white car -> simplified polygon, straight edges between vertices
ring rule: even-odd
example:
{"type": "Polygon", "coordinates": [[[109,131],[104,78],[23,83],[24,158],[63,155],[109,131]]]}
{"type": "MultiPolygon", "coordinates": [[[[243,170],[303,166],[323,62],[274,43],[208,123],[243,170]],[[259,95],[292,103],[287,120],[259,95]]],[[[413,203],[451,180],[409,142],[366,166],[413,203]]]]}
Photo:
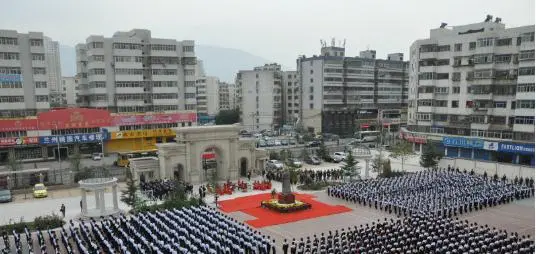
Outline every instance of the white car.
{"type": "Polygon", "coordinates": [[[269,169],[282,169],[283,167],[283,163],[277,160],[270,160],[266,163],[266,167],[269,169]]]}
{"type": "Polygon", "coordinates": [[[102,154],[100,153],[93,153],[92,156],[92,160],[97,161],[97,160],[101,160],[102,158],[102,154]]]}
{"type": "Polygon", "coordinates": [[[275,145],[276,146],[281,146],[282,144],[281,140],[276,140],[274,141],[275,145]]]}
{"type": "Polygon", "coordinates": [[[341,152],[335,152],[332,157],[335,162],[340,162],[345,160],[347,155],[345,154],[347,153],[341,152]]]}

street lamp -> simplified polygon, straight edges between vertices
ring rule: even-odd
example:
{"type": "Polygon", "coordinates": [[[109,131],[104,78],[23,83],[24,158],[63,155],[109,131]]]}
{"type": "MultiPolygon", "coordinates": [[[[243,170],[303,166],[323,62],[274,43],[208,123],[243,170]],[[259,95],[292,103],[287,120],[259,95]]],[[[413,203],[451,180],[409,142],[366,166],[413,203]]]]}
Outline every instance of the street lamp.
{"type": "Polygon", "coordinates": [[[55,125],[56,135],[56,139],[58,155],[59,170],[60,174],[60,180],[63,185],[63,177],[61,160],[60,143],[60,137],[58,129],[58,125],[57,121],[53,124],[55,125]]]}

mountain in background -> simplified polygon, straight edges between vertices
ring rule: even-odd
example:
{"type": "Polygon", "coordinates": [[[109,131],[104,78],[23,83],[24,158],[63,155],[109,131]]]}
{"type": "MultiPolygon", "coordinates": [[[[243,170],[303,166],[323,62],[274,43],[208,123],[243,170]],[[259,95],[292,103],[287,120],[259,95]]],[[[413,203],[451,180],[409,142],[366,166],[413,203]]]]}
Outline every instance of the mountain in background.
{"type": "MultiPolygon", "coordinates": [[[[274,62],[238,49],[223,48],[216,46],[200,45],[196,45],[196,56],[203,61],[203,66],[207,75],[210,76],[216,76],[222,81],[234,83],[236,73],[240,70],[244,70],[253,69],[254,67],[274,62]]],[[[61,60],[62,76],[74,76],[76,73],[76,57],[75,48],[67,45],[60,45],[60,54],[61,60]]],[[[281,68],[287,70],[286,66],[281,68]]]]}

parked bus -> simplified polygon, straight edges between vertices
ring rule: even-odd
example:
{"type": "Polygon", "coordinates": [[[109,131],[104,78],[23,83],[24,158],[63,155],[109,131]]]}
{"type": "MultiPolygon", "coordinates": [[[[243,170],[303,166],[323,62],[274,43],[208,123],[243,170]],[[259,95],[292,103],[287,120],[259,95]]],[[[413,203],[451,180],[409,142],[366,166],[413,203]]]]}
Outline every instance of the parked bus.
{"type": "Polygon", "coordinates": [[[365,142],[374,142],[378,139],[380,135],[380,131],[358,131],[360,132],[356,132],[354,136],[358,142],[364,143],[365,142]]]}
{"type": "Polygon", "coordinates": [[[117,159],[114,164],[117,166],[124,167],[128,167],[129,165],[129,159],[144,157],[158,156],[157,155],[157,149],[153,149],[155,150],[140,151],[136,151],[125,153],[119,153],[117,159]]]}

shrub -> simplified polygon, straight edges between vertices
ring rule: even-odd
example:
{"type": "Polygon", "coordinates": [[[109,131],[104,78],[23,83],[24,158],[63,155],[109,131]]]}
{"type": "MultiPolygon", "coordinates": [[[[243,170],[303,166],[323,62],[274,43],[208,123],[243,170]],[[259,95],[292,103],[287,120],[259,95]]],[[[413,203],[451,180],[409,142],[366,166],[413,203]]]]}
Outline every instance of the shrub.
{"type": "Polygon", "coordinates": [[[52,213],[51,215],[47,215],[38,217],[34,220],[33,225],[35,229],[45,230],[50,229],[61,227],[65,224],[65,222],[62,217],[56,214],[52,213]]]}

